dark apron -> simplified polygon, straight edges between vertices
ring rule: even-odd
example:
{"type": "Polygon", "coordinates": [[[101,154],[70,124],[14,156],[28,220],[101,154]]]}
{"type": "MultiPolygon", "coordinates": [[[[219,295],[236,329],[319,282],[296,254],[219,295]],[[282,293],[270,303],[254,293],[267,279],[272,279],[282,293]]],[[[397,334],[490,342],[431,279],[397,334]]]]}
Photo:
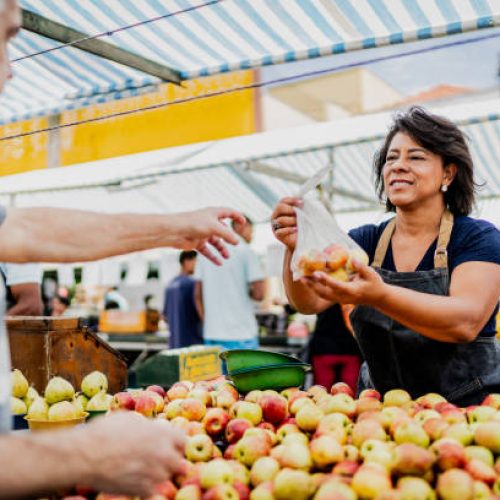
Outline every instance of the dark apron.
{"type": "MultiPolygon", "coordinates": [[[[462,406],[481,403],[489,392],[500,392],[500,347],[495,337],[477,337],[474,341],[464,344],[450,343],[433,340],[415,332],[369,306],[357,306],[351,315],[351,321],[365,361],[361,369],[357,391],[372,387],[382,393],[395,388],[406,389],[414,399],[429,392],[441,393],[449,402],[462,406]]],[[[372,267],[379,273],[385,283],[435,295],[449,295],[449,277],[447,251],[453,225],[453,215],[447,210],[442,217],[436,252],[434,258],[434,269],[428,271],[396,272],[381,269],[395,226],[395,217],[386,227],[378,242],[372,267]]]]}

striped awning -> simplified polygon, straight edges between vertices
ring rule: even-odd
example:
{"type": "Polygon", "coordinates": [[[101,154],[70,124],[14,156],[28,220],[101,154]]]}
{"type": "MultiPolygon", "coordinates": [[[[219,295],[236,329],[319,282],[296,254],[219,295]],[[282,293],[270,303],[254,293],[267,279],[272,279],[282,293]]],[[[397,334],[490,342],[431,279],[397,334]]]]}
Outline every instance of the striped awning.
{"type": "MultiPolygon", "coordinates": [[[[22,7],[88,34],[110,33],[102,38],[108,42],[158,62],[179,72],[183,80],[231,71],[336,54],[354,50],[371,48],[492,27],[500,25],[500,0],[167,0],[19,0],[22,7]],[[152,22],[114,33],[117,29],[156,18],[152,22]]],[[[17,76],[8,86],[6,95],[0,99],[0,123],[51,113],[135,94],[158,80],[145,74],[82,52],[75,48],[67,47],[15,63],[14,70],[17,76]]],[[[11,59],[57,46],[56,42],[23,31],[12,43],[11,59]]]]}
{"type": "MultiPolygon", "coordinates": [[[[302,181],[327,165],[332,165],[333,179],[331,189],[333,208],[339,214],[381,209],[373,188],[372,160],[391,122],[391,113],[380,113],[294,128],[266,132],[206,143],[164,149],[63,168],[45,169],[0,178],[0,203],[8,204],[13,200],[17,206],[56,206],[74,208],[89,206],[96,210],[119,212],[129,211],[161,213],[195,209],[210,205],[227,205],[241,210],[258,222],[267,221],[275,204],[282,197],[296,194],[302,181]]],[[[500,198],[500,178],[497,165],[500,152],[500,100],[492,100],[432,110],[452,119],[467,133],[474,162],[476,181],[483,185],[477,195],[481,203],[500,198]]],[[[500,212],[494,215],[500,225],[500,212]]]]}

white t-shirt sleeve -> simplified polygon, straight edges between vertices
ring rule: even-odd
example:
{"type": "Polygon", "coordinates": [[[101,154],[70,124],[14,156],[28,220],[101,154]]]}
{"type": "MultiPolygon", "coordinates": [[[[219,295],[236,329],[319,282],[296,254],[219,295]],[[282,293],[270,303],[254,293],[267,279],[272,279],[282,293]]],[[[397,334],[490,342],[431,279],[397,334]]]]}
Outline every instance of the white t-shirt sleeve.
{"type": "Polygon", "coordinates": [[[29,263],[27,264],[19,264],[5,263],[4,271],[5,270],[7,286],[11,286],[26,283],[41,283],[42,273],[40,264],[29,263]]]}
{"type": "Polygon", "coordinates": [[[265,278],[265,275],[258,256],[254,253],[250,247],[247,247],[246,256],[247,280],[248,284],[249,283],[262,280],[265,278]]]}

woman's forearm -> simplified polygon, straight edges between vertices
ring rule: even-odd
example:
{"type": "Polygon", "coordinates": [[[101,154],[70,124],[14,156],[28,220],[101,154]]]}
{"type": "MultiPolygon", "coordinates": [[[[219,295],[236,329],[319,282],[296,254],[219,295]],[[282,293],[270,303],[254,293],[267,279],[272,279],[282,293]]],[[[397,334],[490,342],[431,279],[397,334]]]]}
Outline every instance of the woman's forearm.
{"type": "Polygon", "coordinates": [[[331,305],[328,301],[324,300],[312,293],[310,289],[299,281],[294,281],[292,273],[290,269],[290,264],[292,256],[292,252],[287,249],[285,255],[283,266],[283,279],[286,293],[289,301],[293,308],[304,314],[316,314],[324,310],[331,305]]]}
{"type": "Polygon", "coordinates": [[[54,209],[56,208],[37,208],[35,209],[9,209],[5,221],[0,227],[0,254],[2,260],[17,262],[49,262],[88,261],[138,250],[172,245],[177,235],[178,223],[172,215],[105,214],[83,211],[54,209]]]}
{"type": "Polygon", "coordinates": [[[470,302],[464,298],[444,296],[423,293],[400,287],[386,284],[384,288],[384,293],[376,303],[371,305],[381,312],[409,328],[429,338],[440,341],[456,343],[469,342],[473,340],[484,325],[479,323],[477,314],[470,302]]]}

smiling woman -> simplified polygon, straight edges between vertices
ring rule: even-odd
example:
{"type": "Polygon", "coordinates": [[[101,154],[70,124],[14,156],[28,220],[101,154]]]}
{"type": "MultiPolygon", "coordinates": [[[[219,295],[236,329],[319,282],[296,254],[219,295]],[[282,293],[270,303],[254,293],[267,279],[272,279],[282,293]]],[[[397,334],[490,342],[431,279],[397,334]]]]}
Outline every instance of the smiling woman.
{"type": "Polygon", "coordinates": [[[294,282],[290,270],[290,260],[296,244],[296,219],[294,209],[301,201],[295,198],[284,198],[277,206],[271,218],[279,223],[274,235],[288,247],[283,271],[286,289],[291,303],[302,313],[319,313],[335,303],[356,304],[351,320],[365,363],[361,371],[358,389],[373,387],[382,392],[403,387],[415,398],[428,392],[439,392],[450,401],[463,406],[480,403],[489,392],[500,392],[500,349],[495,338],[495,320],[500,292],[500,232],[493,224],[468,217],[474,203],[475,186],[472,160],[464,135],[454,124],[445,118],[429,114],[422,108],[414,107],[397,116],[374,162],[377,191],[381,199],[385,199],[387,210],[397,213],[394,218],[379,225],[369,225],[351,230],[350,235],[369,255],[371,267],[356,263],[357,277],[350,282],[341,284],[322,272],[294,282]]]}

